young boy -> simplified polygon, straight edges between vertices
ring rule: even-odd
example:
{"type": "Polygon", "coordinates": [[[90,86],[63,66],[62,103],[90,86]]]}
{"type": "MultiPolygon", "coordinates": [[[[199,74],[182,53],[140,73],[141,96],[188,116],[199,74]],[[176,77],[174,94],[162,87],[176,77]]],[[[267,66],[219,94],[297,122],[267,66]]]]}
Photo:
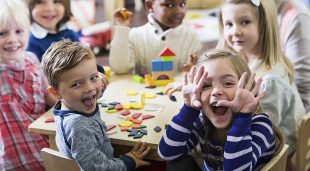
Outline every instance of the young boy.
{"type": "Polygon", "coordinates": [[[190,55],[198,53],[201,48],[201,44],[196,33],[192,30],[181,24],[186,13],[186,0],[146,0],[145,4],[150,13],[148,15],[148,21],[145,25],[130,29],[132,14],[124,9],[117,9],[114,14],[115,27],[113,39],[111,45],[109,60],[112,69],[117,73],[127,73],[133,68],[137,74],[145,72],[151,73],[151,60],[159,56],[160,52],[167,47],[173,51],[176,55],[173,66],[175,72],[179,72],[183,69],[183,65],[189,61],[190,55]]]}
{"type": "Polygon", "coordinates": [[[113,148],[108,137],[106,130],[106,126],[100,118],[100,112],[96,102],[100,95],[101,91],[104,86],[96,67],[96,60],[94,55],[88,47],[78,42],[72,42],[69,40],[63,40],[51,45],[47,50],[43,56],[42,62],[44,73],[50,85],[48,89],[58,100],[53,111],[55,118],[57,127],[56,134],[56,144],[61,153],[76,160],[82,170],[133,170],[141,166],[150,164],[142,160],[146,155],[150,149],[146,143],[138,142],[132,151],[119,158],[114,158],[113,153],[113,148]]]}

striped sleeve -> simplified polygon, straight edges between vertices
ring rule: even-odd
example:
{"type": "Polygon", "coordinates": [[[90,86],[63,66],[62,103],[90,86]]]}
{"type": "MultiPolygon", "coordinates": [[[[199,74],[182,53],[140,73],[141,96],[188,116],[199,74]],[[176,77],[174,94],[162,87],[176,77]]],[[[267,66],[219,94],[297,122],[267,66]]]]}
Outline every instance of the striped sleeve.
{"type": "Polygon", "coordinates": [[[266,162],[270,160],[275,149],[275,141],[272,128],[272,124],[270,120],[267,115],[263,114],[254,115],[250,114],[241,113],[237,113],[233,122],[232,127],[229,132],[227,137],[227,141],[224,148],[224,159],[223,164],[224,170],[253,170],[257,166],[266,162]]]}
{"type": "Polygon", "coordinates": [[[159,144],[158,149],[158,153],[160,157],[164,160],[173,160],[178,158],[187,153],[194,148],[195,144],[196,146],[200,138],[197,128],[197,124],[201,125],[199,117],[200,110],[193,109],[184,105],[179,113],[175,116],[173,118],[162,137],[159,144]]]}

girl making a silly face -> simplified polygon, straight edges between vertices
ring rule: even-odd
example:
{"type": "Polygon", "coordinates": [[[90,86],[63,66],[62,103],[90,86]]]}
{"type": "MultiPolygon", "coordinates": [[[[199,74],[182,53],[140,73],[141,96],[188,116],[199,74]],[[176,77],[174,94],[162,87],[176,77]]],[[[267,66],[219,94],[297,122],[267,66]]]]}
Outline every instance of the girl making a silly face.
{"type": "Polygon", "coordinates": [[[248,170],[260,167],[271,159],[276,146],[271,122],[267,115],[263,113],[256,113],[259,105],[259,101],[264,97],[265,93],[257,94],[262,80],[260,78],[255,85],[255,74],[251,74],[246,62],[238,55],[228,51],[222,50],[210,50],[202,55],[198,62],[198,70],[195,66],[188,75],[186,73],[183,89],[184,105],[179,113],[172,120],[159,144],[159,154],[163,160],[171,160],[180,159],[187,155],[196,145],[200,145],[205,170],[211,169],[237,170],[242,168],[248,170]]]}

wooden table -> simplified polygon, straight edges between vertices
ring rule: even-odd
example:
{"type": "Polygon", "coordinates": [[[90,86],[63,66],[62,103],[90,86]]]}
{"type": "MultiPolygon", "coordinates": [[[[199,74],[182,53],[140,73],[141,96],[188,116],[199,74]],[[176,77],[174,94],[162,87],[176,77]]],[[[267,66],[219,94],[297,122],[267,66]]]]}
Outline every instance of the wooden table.
{"type": "MultiPolygon", "coordinates": [[[[115,156],[118,156],[120,154],[124,154],[129,151],[135,145],[136,141],[143,141],[149,143],[151,149],[151,153],[146,157],[149,159],[156,160],[160,160],[158,156],[157,151],[158,144],[163,133],[165,129],[165,124],[169,123],[173,115],[175,115],[183,105],[183,101],[182,94],[178,92],[174,94],[177,98],[177,102],[171,101],[168,96],[164,95],[165,96],[158,95],[152,99],[146,99],[144,108],[137,110],[130,109],[132,114],[136,112],[140,112],[143,114],[151,114],[155,115],[155,118],[144,120],[142,124],[147,126],[146,130],[148,131],[147,135],[146,135],[139,139],[133,139],[132,137],[128,137],[128,132],[121,132],[119,126],[110,131],[112,132],[117,131],[117,133],[111,134],[109,135],[111,142],[115,149],[115,156]],[[156,111],[147,111],[146,106],[154,107],[155,106],[160,109],[156,111]],[[163,129],[158,133],[154,131],[154,127],[159,126],[163,129]]],[[[134,82],[131,75],[113,75],[111,78],[110,83],[105,92],[103,96],[99,101],[106,103],[113,102],[128,103],[129,101],[139,99],[138,96],[129,96],[125,94],[126,90],[135,89],[140,93],[145,92],[152,92],[156,93],[165,87],[158,87],[154,89],[148,89],[144,87],[147,85],[134,82]]],[[[44,121],[48,118],[52,117],[51,109],[35,121],[29,126],[29,131],[32,133],[37,133],[47,135],[49,139],[50,148],[58,150],[55,144],[55,136],[56,130],[55,123],[45,123],[44,121]]],[[[104,108],[100,106],[101,115],[101,119],[107,124],[105,125],[115,124],[117,125],[122,119],[118,117],[120,112],[112,113],[106,113],[104,108]]],[[[181,80],[183,76],[180,76],[174,80],[181,80]]]]}

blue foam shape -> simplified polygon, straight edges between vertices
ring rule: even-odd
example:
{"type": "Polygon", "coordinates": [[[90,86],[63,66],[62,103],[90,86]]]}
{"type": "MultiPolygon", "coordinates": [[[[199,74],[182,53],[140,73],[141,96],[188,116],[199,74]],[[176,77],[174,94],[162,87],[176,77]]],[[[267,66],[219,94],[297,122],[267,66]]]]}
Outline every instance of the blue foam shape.
{"type": "Polygon", "coordinates": [[[162,65],[163,65],[161,60],[159,60],[155,59],[157,60],[152,60],[152,71],[162,71],[162,67],[163,69],[162,65]]]}
{"type": "Polygon", "coordinates": [[[173,69],[173,62],[171,61],[163,61],[162,64],[162,71],[172,71],[173,69]]]}

